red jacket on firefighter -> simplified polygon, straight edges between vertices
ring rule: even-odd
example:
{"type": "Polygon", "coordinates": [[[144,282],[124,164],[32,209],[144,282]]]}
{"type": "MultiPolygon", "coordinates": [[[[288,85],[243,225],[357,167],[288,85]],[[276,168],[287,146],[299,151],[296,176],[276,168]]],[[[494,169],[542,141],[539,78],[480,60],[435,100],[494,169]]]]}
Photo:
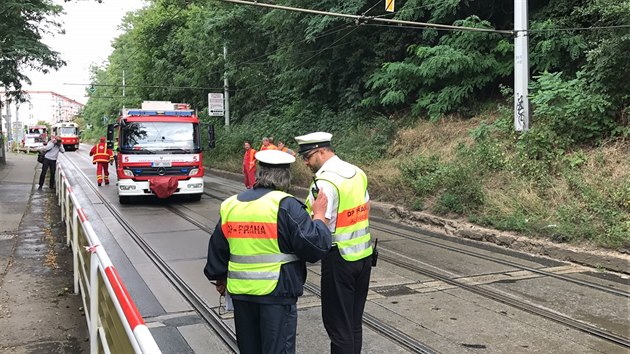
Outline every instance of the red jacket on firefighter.
{"type": "Polygon", "coordinates": [[[103,178],[106,185],[109,184],[109,180],[108,163],[113,162],[113,151],[107,148],[106,140],[105,137],[101,137],[100,142],[93,146],[91,150],[89,155],[92,156],[92,163],[97,165],[97,182],[99,186],[102,184],[103,178]]]}

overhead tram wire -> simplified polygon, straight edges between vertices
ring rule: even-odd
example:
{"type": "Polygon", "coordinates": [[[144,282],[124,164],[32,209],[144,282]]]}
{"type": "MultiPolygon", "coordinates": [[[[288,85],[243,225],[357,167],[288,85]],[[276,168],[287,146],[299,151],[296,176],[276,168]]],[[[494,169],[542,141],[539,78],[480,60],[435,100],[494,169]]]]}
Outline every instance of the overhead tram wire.
{"type": "Polygon", "coordinates": [[[528,31],[529,33],[546,32],[574,31],[602,30],[626,29],[630,29],[630,24],[628,25],[620,25],[602,26],[586,27],[564,28],[552,28],[530,29],[528,31]]]}
{"type": "MultiPolygon", "coordinates": [[[[331,35],[344,30],[352,25],[349,23],[344,23],[328,30],[323,32],[312,38],[308,38],[297,40],[283,46],[272,51],[267,52],[258,56],[239,63],[234,63],[231,65],[236,67],[249,64],[253,65],[262,64],[260,63],[251,63],[255,60],[265,57],[267,57],[281,50],[287,49],[292,45],[301,42],[305,42],[311,40],[315,40],[326,36],[331,35]]],[[[208,76],[218,74],[222,74],[224,70],[223,69],[208,73],[208,76]]],[[[203,60],[207,59],[203,58],[190,65],[195,65],[203,60]]]]}
{"type": "MultiPolygon", "coordinates": [[[[222,90],[223,88],[204,87],[194,86],[178,86],[156,85],[125,85],[125,87],[146,88],[157,88],[176,89],[180,89],[185,90],[183,89],[200,90],[222,90]]],[[[64,85],[88,86],[93,86],[98,87],[96,86],[111,87],[122,87],[122,84],[95,84],[73,83],[64,83],[64,85]]]]}
{"type": "Polygon", "coordinates": [[[389,19],[372,16],[356,15],[346,14],[315,10],[291,7],[255,2],[240,0],[222,0],[220,1],[231,3],[279,9],[290,11],[302,12],[317,15],[340,17],[354,19],[357,24],[363,24],[371,22],[377,22],[391,24],[397,24],[424,28],[445,29],[467,31],[485,32],[498,33],[510,35],[514,34],[514,30],[501,30],[449,25],[421,22],[412,21],[389,19]]]}

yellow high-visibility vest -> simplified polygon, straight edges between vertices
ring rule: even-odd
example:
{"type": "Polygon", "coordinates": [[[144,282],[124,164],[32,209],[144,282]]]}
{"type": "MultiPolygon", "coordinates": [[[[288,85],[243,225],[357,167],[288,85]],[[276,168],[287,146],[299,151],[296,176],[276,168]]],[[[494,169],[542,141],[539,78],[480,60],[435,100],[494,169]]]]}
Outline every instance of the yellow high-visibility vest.
{"type": "Polygon", "coordinates": [[[220,213],[222,221],[222,230],[228,242],[230,251],[230,257],[228,265],[227,288],[229,293],[234,294],[257,295],[268,295],[276,288],[280,274],[281,265],[298,260],[296,255],[283,253],[279,250],[277,219],[280,202],[291,195],[278,191],[273,191],[256,200],[247,202],[238,201],[237,196],[233,196],[224,201],[221,205],[220,213]]]}
{"type": "MultiPolygon", "coordinates": [[[[339,204],[337,214],[336,227],[335,231],[332,235],[333,244],[337,245],[339,251],[342,257],[347,261],[354,261],[362,259],[371,255],[373,251],[371,244],[371,236],[369,228],[369,209],[365,199],[367,188],[367,178],[364,172],[356,167],[356,172],[354,176],[347,178],[341,176],[333,171],[322,171],[317,179],[328,181],[336,188],[339,198],[339,204]]],[[[311,211],[311,206],[309,200],[307,200],[307,210],[311,211]]]]}

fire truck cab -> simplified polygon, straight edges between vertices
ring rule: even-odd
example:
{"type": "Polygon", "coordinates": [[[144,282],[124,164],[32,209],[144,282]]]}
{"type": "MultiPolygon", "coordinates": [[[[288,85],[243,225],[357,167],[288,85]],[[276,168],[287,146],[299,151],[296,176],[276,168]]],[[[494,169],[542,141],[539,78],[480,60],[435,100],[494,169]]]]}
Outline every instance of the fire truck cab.
{"type": "Polygon", "coordinates": [[[159,198],[167,198],[173,195],[187,195],[190,200],[199,201],[204,191],[204,172],[199,119],[187,104],[172,103],[168,101],[144,101],[140,109],[124,109],[116,124],[108,126],[108,141],[111,149],[117,141],[117,148],[115,146],[118,196],[121,204],[129,203],[133,197],[144,196],[155,196],[159,198]]]}
{"type": "Polygon", "coordinates": [[[25,133],[23,143],[24,148],[31,149],[38,149],[42,147],[46,144],[47,140],[47,127],[42,125],[36,125],[34,126],[29,126],[25,129],[25,133]]]}

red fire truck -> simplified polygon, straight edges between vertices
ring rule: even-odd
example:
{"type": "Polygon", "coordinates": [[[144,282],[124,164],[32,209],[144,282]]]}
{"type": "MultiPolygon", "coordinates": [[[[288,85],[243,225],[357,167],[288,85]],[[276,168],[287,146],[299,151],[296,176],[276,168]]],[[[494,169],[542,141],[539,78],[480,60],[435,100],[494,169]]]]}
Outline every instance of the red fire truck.
{"type": "MultiPolygon", "coordinates": [[[[135,196],[155,196],[166,199],[172,195],[186,195],[191,200],[196,201],[200,200],[204,190],[204,172],[199,119],[187,104],[172,103],[168,101],[144,101],[141,109],[124,109],[117,123],[108,126],[108,142],[110,147],[114,147],[114,141],[118,142],[115,148],[118,196],[121,204],[126,204],[135,196]]],[[[210,137],[209,145],[214,146],[213,137],[210,137]]]]}

